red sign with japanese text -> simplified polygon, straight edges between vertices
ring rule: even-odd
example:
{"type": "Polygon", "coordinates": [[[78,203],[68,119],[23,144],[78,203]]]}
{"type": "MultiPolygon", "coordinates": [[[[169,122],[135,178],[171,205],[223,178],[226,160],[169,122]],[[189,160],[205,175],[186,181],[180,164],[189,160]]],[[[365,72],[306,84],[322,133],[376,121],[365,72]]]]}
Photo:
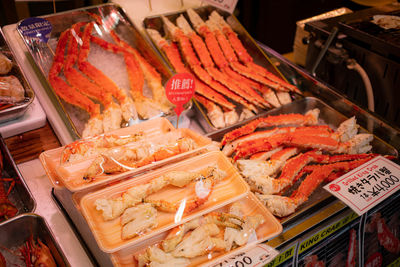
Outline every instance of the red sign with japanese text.
{"type": "Polygon", "coordinates": [[[359,215],[363,214],[394,193],[400,188],[400,166],[388,159],[381,156],[377,156],[359,167],[335,180],[323,187],[329,192],[345,203],[359,215]]]}
{"type": "Polygon", "coordinates": [[[195,90],[195,81],[193,75],[189,73],[179,73],[170,78],[167,82],[165,86],[166,94],[167,97],[170,102],[176,105],[175,109],[174,109],[178,117],[182,112],[184,110],[183,106],[190,101],[194,94],[195,90]]]}

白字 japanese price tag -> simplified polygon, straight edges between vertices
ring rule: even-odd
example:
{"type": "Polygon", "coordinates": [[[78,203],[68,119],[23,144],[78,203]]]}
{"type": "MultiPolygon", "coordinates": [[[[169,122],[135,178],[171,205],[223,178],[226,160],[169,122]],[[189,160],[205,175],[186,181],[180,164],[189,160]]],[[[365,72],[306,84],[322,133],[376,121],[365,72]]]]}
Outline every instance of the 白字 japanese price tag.
{"type": "Polygon", "coordinates": [[[381,156],[378,156],[344,175],[325,186],[324,187],[327,191],[334,195],[349,206],[351,208],[360,216],[390,196],[400,188],[400,166],[393,162],[381,156]]]}
{"type": "Polygon", "coordinates": [[[245,267],[258,266],[263,266],[273,260],[279,253],[277,250],[265,244],[259,244],[252,247],[247,250],[230,255],[224,257],[216,262],[212,262],[205,266],[210,267],[232,267],[241,266],[245,267]]]}
{"type": "Polygon", "coordinates": [[[230,13],[233,13],[234,10],[238,1],[239,0],[201,0],[208,3],[209,4],[226,11],[230,13]]]}

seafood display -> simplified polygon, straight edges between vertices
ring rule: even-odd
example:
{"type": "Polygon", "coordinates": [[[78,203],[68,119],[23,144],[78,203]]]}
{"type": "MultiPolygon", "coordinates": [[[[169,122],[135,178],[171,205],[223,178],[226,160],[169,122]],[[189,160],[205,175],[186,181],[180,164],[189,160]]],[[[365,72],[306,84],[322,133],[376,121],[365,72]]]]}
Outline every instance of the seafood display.
{"type": "Polygon", "coordinates": [[[30,38],[20,33],[32,57],[51,87],[49,92],[55,96],[54,104],[62,117],[70,124],[71,133],[76,139],[103,133],[138,123],[144,120],[173,114],[173,105],[166,97],[163,85],[172,74],[161,58],[157,55],[125,14],[121,8],[112,4],[107,4],[96,7],[90,7],[70,12],[66,20],[63,13],[44,16],[51,24],[53,29],[47,46],[32,42],[30,38]]]}
{"type": "Polygon", "coordinates": [[[122,179],[131,175],[137,174],[153,167],[175,160],[176,158],[191,154],[206,147],[211,144],[211,140],[207,138],[203,137],[188,129],[176,129],[164,118],[160,118],[144,122],[139,128],[133,126],[120,129],[104,134],[89,137],[76,141],[61,148],[58,148],[44,152],[40,156],[41,161],[53,184],[61,184],[70,190],[75,191],[96,186],[109,181],[122,179]]]}
{"type": "Polygon", "coordinates": [[[256,198],[253,194],[248,194],[247,196],[237,201],[205,214],[161,233],[154,238],[148,239],[135,248],[130,247],[116,252],[112,254],[112,259],[115,266],[165,266],[172,263],[179,266],[203,266],[231,253],[236,253],[250,245],[257,243],[277,234],[282,230],[281,226],[277,221],[256,198]]]}
{"type": "Polygon", "coordinates": [[[23,73],[17,63],[3,35],[3,33],[0,29],[0,123],[15,119],[21,116],[25,113],[27,108],[33,101],[34,97],[34,93],[28,84],[23,73]]]}
{"type": "Polygon", "coordinates": [[[223,128],[239,121],[253,116],[261,110],[270,109],[292,101],[290,94],[301,94],[299,89],[273,74],[264,67],[255,63],[253,58],[247,51],[240,39],[225,19],[215,10],[206,15],[199,15],[194,9],[189,9],[184,13],[172,16],[160,16],[165,32],[161,32],[161,27],[154,27],[155,21],[150,18],[145,24],[148,35],[178,73],[185,72],[193,73],[196,78],[196,93],[195,98],[203,107],[206,111],[207,116],[214,128],[223,128]]]}
{"type": "Polygon", "coordinates": [[[3,54],[0,49],[0,100],[1,104],[0,109],[4,109],[5,108],[10,107],[16,103],[21,102],[25,100],[25,91],[21,83],[18,78],[13,75],[8,74],[11,72],[13,65],[12,61],[3,54]]]}
{"type": "Polygon", "coordinates": [[[95,19],[86,23],[78,22],[70,28],[61,33],[58,41],[53,63],[48,76],[49,81],[58,96],[65,101],[86,111],[90,116],[82,133],[83,137],[99,134],[120,128],[122,120],[127,121],[131,120],[136,121],[138,114],[142,120],[157,116],[160,112],[168,113],[173,105],[166,100],[164,89],[161,83],[161,76],[142,55],[119,36],[110,25],[110,21],[95,14],[88,14],[95,19]],[[89,62],[89,53],[91,42],[107,50],[119,54],[125,61],[130,87],[130,97],[126,90],[120,87],[111,79],[99,69],[89,62]],[[145,81],[153,91],[153,98],[144,96],[143,89],[145,81]],[[114,42],[110,43],[104,39],[105,32],[109,32],[114,42]],[[94,102],[94,100],[99,102],[102,106],[103,112],[100,112],[100,105],[94,102]],[[62,70],[65,79],[60,78],[62,70]],[[103,19],[109,23],[105,24],[103,19]],[[115,103],[112,98],[117,99],[115,103]]]}
{"type": "Polygon", "coordinates": [[[83,214],[91,229],[102,251],[111,252],[136,243],[168,229],[173,228],[174,223],[184,223],[204,213],[242,197],[248,192],[248,187],[234,168],[224,156],[218,151],[212,151],[154,171],[148,174],[130,179],[115,185],[89,193],[76,200],[76,204],[80,206],[83,214]],[[193,168],[194,161],[198,167],[193,168]]]}
{"type": "Polygon", "coordinates": [[[255,234],[255,231],[264,221],[263,215],[259,214],[244,217],[239,203],[230,204],[229,213],[213,212],[178,226],[169,231],[168,235],[161,243],[159,247],[155,246],[148,247],[144,253],[136,256],[138,262],[138,266],[157,265],[174,263],[175,265],[182,266],[190,265],[189,259],[209,254],[220,251],[230,251],[236,247],[244,245],[248,242],[250,237],[255,234]]]}
{"type": "Polygon", "coordinates": [[[214,184],[220,180],[225,178],[226,174],[222,172],[215,167],[210,167],[199,172],[193,172],[177,171],[169,172],[162,176],[154,179],[150,183],[143,184],[130,188],[119,197],[115,199],[97,199],[95,203],[97,208],[102,214],[104,220],[111,220],[121,216],[122,233],[121,235],[122,239],[128,239],[141,234],[156,225],[157,210],[167,212],[175,212],[179,209],[181,213],[188,213],[200,206],[207,200],[213,189],[214,184]],[[164,199],[160,200],[151,199],[151,195],[169,185],[183,188],[191,183],[195,183],[196,191],[196,197],[180,203],[171,203],[164,199]],[[197,193],[198,187],[201,192],[197,193]]]}
{"type": "MultiPolygon", "coordinates": [[[[53,257],[49,248],[39,239],[34,240],[32,235],[24,244],[19,247],[17,251],[10,250],[9,253],[13,255],[15,258],[19,258],[26,266],[37,266],[56,267],[57,265],[53,257]]],[[[4,256],[0,251],[0,266],[5,267],[7,266],[7,261],[4,256]]]]}
{"type": "Polygon", "coordinates": [[[0,180],[0,222],[8,219],[15,216],[18,212],[18,210],[12,202],[8,199],[8,197],[11,191],[14,188],[16,181],[14,178],[4,178],[3,175],[3,156],[1,151],[0,153],[0,175],[1,173],[0,180]],[[4,182],[9,182],[9,186],[7,191],[6,191],[4,182]]]}
{"type": "Polygon", "coordinates": [[[49,249],[40,239],[34,240],[33,236],[31,236],[28,241],[23,244],[19,250],[21,254],[21,256],[24,260],[26,266],[37,266],[56,267],[57,265],[49,249]]]}
{"type": "Polygon", "coordinates": [[[232,157],[239,171],[249,184],[252,190],[275,216],[284,217],[292,214],[304,203],[308,200],[311,195],[322,183],[331,181],[368,161],[378,154],[371,153],[373,135],[368,133],[358,133],[359,127],[354,117],[343,121],[335,130],[327,125],[321,124],[319,118],[320,110],[316,108],[308,111],[304,114],[290,114],[272,115],[258,118],[244,125],[225,134],[221,140],[222,152],[226,155],[232,157]]]}
{"type": "Polygon", "coordinates": [[[44,219],[38,215],[32,214],[23,214],[25,215],[15,217],[12,219],[0,225],[0,266],[27,266],[32,267],[37,266],[58,267],[70,266],[52,235],[44,219]]]}

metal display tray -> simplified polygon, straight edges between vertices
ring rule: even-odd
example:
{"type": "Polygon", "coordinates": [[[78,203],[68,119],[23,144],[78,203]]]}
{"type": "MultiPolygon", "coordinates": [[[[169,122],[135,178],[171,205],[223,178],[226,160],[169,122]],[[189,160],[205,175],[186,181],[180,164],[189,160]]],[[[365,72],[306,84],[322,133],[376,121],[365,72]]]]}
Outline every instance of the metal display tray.
{"type": "Polygon", "coordinates": [[[18,78],[25,91],[25,98],[22,102],[13,104],[11,107],[1,110],[0,111],[0,123],[16,119],[22,116],[26,111],[29,106],[33,101],[35,96],[34,92],[31,88],[26,79],[25,76],[20,67],[16,62],[15,58],[10,49],[10,47],[0,27],[0,52],[4,54],[6,57],[12,61],[13,66],[10,72],[4,76],[12,75],[18,78]]]}
{"type": "MultiPolygon", "coordinates": [[[[117,5],[111,3],[88,7],[42,16],[52,24],[52,31],[48,42],[46,43],[36,41],[25,36],[17,29],[29,53],[28,54],[33,59],[32,64],[39,70],[38,75],[42,76],[48,85],[44,88],[49,96],[53,104],[62,118],[74,139],[79,139],[86,122],[89,118],[88,114],[79,108],[67,103],[56,94],[49,82],[48,78],[48,74],[53,62],[54,55],[60,34],[78,22],[89,22],[95,19],[88,14],[95,14],[99,16],[113,27],[114,31],[125,41],[130,45],[138,50],[145,59],[161,74],[162,84],[165,84],[172,74],[169,68],[127,16],[122,8],[117,5]]],[[[128,77],[121,78],[120,74],[119,67],[115,68],[106,67],[114,62],[119,65],[124,58],[107,51],[100,55],[98,53],[102,49],[91,43],[91,49],[92,53],[89,53],[88,60],[112,79],[120,76],[120,81],[113,80],[120,87],[128,93],[128,77]],[[90,61],[100,60],[101,62],[94,63],[90,61]],[[107,60],[107,56],[113,56],[112,59],[107,60]],[[94,48],[99,48],[94,52],[92,51],[94,48]]],[[[99,36],[112,43],[111,33],[107,30],[96,26],[99,36]]],[[[122,127],[141,122],[143,120],[139,118],[138,120],[123,123],[122,127]]],[[[144,87],[144,95],[150,94],[146,81],[144,87]]],[[[155,117],[168,115],[161,112],[155,117]]],[[[190,105],[185,108],[189,109],[190,105]]]]}
{"type": "MultiPolygon", "coordinates": [[[[237,19],[234,15],[212,6],[205,6],[194,9],[200,16],[203,20],[207,20],[209,15],[216,10],[225,20],[231,27],[237,35],[249,54],[253,58],[255,63],[265,68],[273,74],[286,80],[283,74],[276,68],[268,57],[237,19]]],[[[218,130],[219,129],[213,126],[207,116],[207,112],[195,99],[195,112],[194,119],[196,119],[203,128],[206,133],[210,133],[218,130]]],[[[156,16],[151,16],[144,19],[143,23],[145,28],[149,28],[157,30],[162,36],[166,36],[163,24],[160,14],[156,16]]],[[[163,14],[166,18],[175,23],[176,19],[181,15],[184,15],[187,21],[190,22],[185,10],[183,11],[163,14]]],[[[152,41],[154,46],[164,58],[164,60],[170,64],[172,69],[173,68],[168,59],[153,41],[150,36],[147,37],[152,41]]],[[[242,106],[236,103],[238,107],[238,113],[240,113],[242,106]]],[[[301,96],[293,94],[291,98],[298,98],[301,96]]],[[[263,113],[263,110],[259,111],[263,113]]]]}
{"type": "Polygon", "coordinates": [[[32,237],[34,240],[39,239],[48,247],[58,267],[70,266],[67,260],[55,239],[50,229],[45,221],[41,216],[34,214],[25,214],[16,217],[0,225],[0,252],[2,253],[9,265],[19,263],[21,262],[19,255],[15,253],[18,249],[21,246],[32,237]]]}
{"type": "MultiPolygon", "coordinates": [[[[36,206],[35,201],[19,170],[8,149],[2,137],[0,135],[0,149],[3,159],[3,169],[1,170],[0,185],[4,187],[6,193],[12,185],[12,188],[7,198],[11,203],[18,211],[16,215],[26,213],[33,212],[36,206]]],[[[0,221],[0,225],[3,223],[7,222],[7,219],[3,222],[0,221]]]]}
{"type": "MultiPolygon", "coordinates": [[[[305,98],[297,100],[281,107],[259,115],[256,118],[264,117],[270,115],[274,115],[294,113],[304,113],[310,110],[317,108],[320,110],[319,120],[319,124],[323,124],[328,125],[334,129],[337,128],[340,123],[347,119],[347,117],[337,111],[319,99],[314,97],[305,97],[305,98]]],[[[284,225],[290,225],[302,218],[308,217],[312,213],[317,211],[322,207],[336,200],[337,199],[321,187],[319,187],[310,197],[307,202],[300,206],[296,212],[286,217],[282,218],[281,223],[284,225]]],[[[375,136],[371,144],[373,148],[371,152],[387,155],[392,155],[397,157],[398,153],[396,149],[379,138],[379,137],[375,136]]],[[[223,137],[226,133],[238,128],[253,120],[254,118],[239,123],[225,129],[209,134],[208,137],[215,141],[221,141],[223,137]]],[[[292,188],[296,188],[301,181],[298,181],[292,188]]],[[[366,132],[368,131],[362,128],[358,132],[366,132]]]]}

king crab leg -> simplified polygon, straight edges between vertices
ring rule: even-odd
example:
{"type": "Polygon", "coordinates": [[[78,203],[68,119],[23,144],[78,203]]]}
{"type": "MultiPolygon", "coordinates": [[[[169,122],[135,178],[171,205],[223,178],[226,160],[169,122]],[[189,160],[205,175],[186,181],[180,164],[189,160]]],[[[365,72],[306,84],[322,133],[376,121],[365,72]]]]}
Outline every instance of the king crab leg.
{"type": "Polygon", "coordinates": [[[294,195],[290,197],[286,197],[277,195],[266,195],[258,194],[259,199],[264,202],[268,209],[275,215],[281,217],[287,216],[295,212],[296,208],[305,202],[313,192],[332,172],[345,171],[347,172],[363,164],[372,158],[365,158],[359,160],[351,161],[339,162],[320,166],[312,171],[302,182],[297,190],[294,195]]]}
{"type": "MultiPolygon", "coordinates": [[[[240,95],[248,99],[254,104],[262,108],[269,107],[269,103],[268,103],[259,95],[246,83],[241,83],[233,79],[233,80],[224,73],[215,68],[214,64],[209,53],[209,49],[215,61],[218,56],[213,55],[213,51],[217,50],[220,51],[220,49],[215,39],[212,46],[213,50],[210,50],[210,46],[208,46],[208,50],[201,37],[194,32],[189,24],[183,16],[183,15],[177,18],[176,22],[178,26],[182,30],[185,35],[189,37],[193,46],[199,57],[202,64],[209,74],[216,80],[220,82],[240,95]]],[[[224,57],[221,50],[221,55],[222,57],[218,60],[224,59],[224,57]]]]}
{"type": "Polygon", "coordinates": [[[49,72],[48,78],[50,83],[58,96],[62,98],[63,100],[88,112],[90,116],[89,120],[86,124],[82,134],[82,136],[86,136],[98,134],[103,133],[102,117],[100,113],[100,106],[92,101],[87,97],[79,92],[76,88],[67,84],[64,80],[59,77],[59,75],[64,65],[64,58],[65,50],[69,36],[70,32],[71,31],[67,30],[62,32],[59,38],[52,66],[49,72]]]}
{"type": "Polygon", "coordinates": [[[211,101],[210,101],[204,97],[196,93],[194,97],[198,102],[204,106],[207,111],[207,116],[210,120],[212,125],[216,128],[223,128],[226,126],[224,118],[224,114],[221,108],[217,105],[211,101]]]}
{"type": "Polygon", "coordinates": [[[301,91],[295,86],[274,75],[268,71],[264,68],[254,63],[252,57],[248,53],[234,31],[232,29],[225,21],[222,16],[220,16],[217,11],[213,11],[210,16],[211,20],[222,29],[222,31],[229,40],[233,48],[237,54],[239,58],[244,64],[255,72],[262,75],[271,81],[275,82],[291,91],[301,94],[301,91]]]}
{"type": "Polygon", "coordinates": [[[98,85],[88,79],[73,67],[77,61],[78,55],[78,43],[76,39],[81,37],[80,28],[86,23],[78,23],[73,25],[71,29],[71,33],[69,36],[67,57],[64,69],[64,73],[66,77],[68,82],[73,86],[77,88],[80,92],[90,97],[95,99],[101,103],[105,108],[103,112],[103,128],[105,132],[116,129],[120,128],[122,120],[122,113],[119,105],[115,103],[112,99],[111,93],[103,91],[98,85]]]}
{"type": "Polygon", "coordinates": [[[78,66],[79,70],[83,72],[87,76],[94,81],[104,90],[111,93],[118,101],[121,107],[122,111],[122,115],[125,121],[137,120],[137,115],[135,106],[131,98],[127,95],[125,91],[117,86],[113,81],[102,72],[91,64],[87,60],[89,54],[90,46],[90,37],[94,26],[94,22],[90,22],[85,26],[82,38],[82,45],[81,45],[78,57],[78,66]]]}
{"type": "Polygon", "coordinates": [[[314,109],[309,111],[304,115],[295,113],[293,114],[272,115],[254,120],[245,125],[226,134],[224,136],[221,142],[221,147],[232,141],[244,135],[254,132],[258,128],[262,128],[274,126],[295,125],[301,126],[310,125],[315,125],[318,123],[319,109],[314,109]]]}
{"type": "MultiPolygon", "coordinates": [[[[153,29],[146,29],[150,36],[156,44],[165,54],[171,64],[178,73],[191,73],[191,71],[185,67],[183,63],[176,43],[169,43],[161,36],[159,32],[153,29]]],[[[217,92],[201,81],[195,76],[196,93],[204,97],[229,110],[234,110],[235,105],[230,102],[221,94],[217,92]]]]}
{"type": "Polygon", "coordinates": [[[291,127],[278,127],[268,130],[255,132],[241,137],[227,144],[223,147],[222,151],[226,156],[230,156],[234,152],[235,152],[240,144],[253,141],[259,139],[264,138],[268,138],[274,135],[278,134],[289,133],[295,131],[298,133],[307,134],[312,134],[322,136],[329,136],[333,132],[329,127],[325,125],[315,126],[291,127]]]}
{"type": "Polygon", "coordinates": [[[162,16],[163,21],[171,35],[178,43],[183,56],[185,60],[196,75],[203,81],[215,90],[221,93],[256,113],[258,112],[255,106],[247,101],[244,97],[238,94],[242,91],[232,91],[223,85],[217,82],[209,75],[207,71],[202,68],[198,59],[197,58],[195,53],[192,48],[189,38],[185,36],[183,32],[170,21],[166,18],[162,16]]]}
{"type": "Polygon", "coordinates": [[[120,216],[127,208],[132,207],[142,202],[150,195],[157,192],[168,185],[179,187],[185,187],[190,183],[197,180],[207,178],[211,178],[215,181],[217,181],[224,178],[226,174],[222,171],[215,167],[209,167],[203,171],[207,174],[204,175],[200,172],[172,171],[167,173],[160,177],[153,179],[149,183],[143,184],[130,188],[119,197],[118,198],[102,199],[97,199],[95,203],[97,210],[102,212],[103,218],[106,221],[114,219],[120,216]]]}

